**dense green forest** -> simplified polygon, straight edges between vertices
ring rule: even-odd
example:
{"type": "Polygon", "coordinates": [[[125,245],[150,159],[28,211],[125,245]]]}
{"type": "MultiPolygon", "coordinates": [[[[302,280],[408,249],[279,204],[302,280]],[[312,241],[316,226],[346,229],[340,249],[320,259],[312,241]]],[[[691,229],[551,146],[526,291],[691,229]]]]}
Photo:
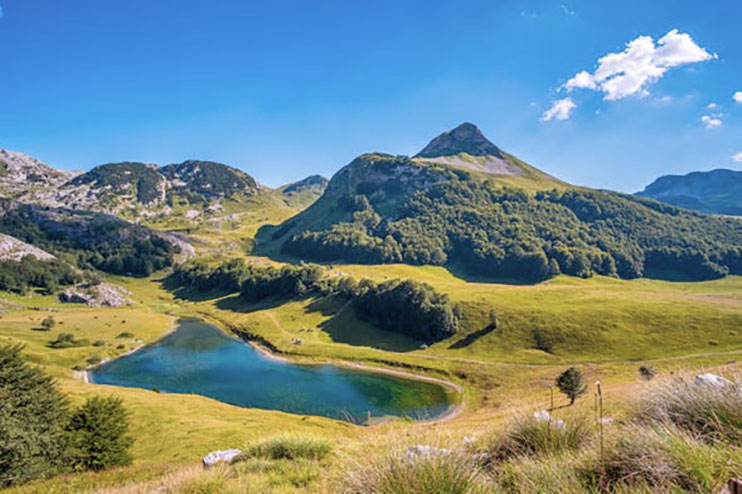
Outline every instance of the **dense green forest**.
{"type": "Polygon", "coordinates": [[[239,291],[242,297],[251,302],[257,302],[270,297],[327,296],[339,296],[350,300],[359,319],[369,321],[383,329],[400,333],[425,341],[434,341],[452,336],[458,331],[461,319],[460,309],[445,295],[439,293],[429,285],[411,280],[394,280],[378,283],[365,279],[360,281],[347,277],[327,277],[320,266],[310,264],[288,265],[279,268],[268,266],[249,265],[240,259],[235,259],[217,266],[210,266],[201,262],[190,262],[176,267],[170,279],[178,286],[200,290],[219,290],[230,293],[239,291]]]}
{"type": "Polygon", "coordinates": [[[343,183],[331,183],[326,194],[309,209],[275,229],[266,240],[266,231],[260,236],[268,242],[282,242],[282,252],[304,260],[364,263],[404,263],[460,266],[472,274],[539,282],[560,273],[589,278],[593,273],[630,279],[647,275],[677,279],[704,280],[742,273],[742,221],[700,214],[638,197],[605,191],[573,188],[534,192],[500,186],[496,179],[454,168],[426,167],[404,157],[374,155],[359,158],[339,173],[343,183]],[[399,180],[406,168],[420,170],[416,175],[424,178],[424,187],[399,180]],[[362,164],[365,175],[373,174],[373,181],[347,171],[362,164]]]}
{"type": "Polygon", "coordinates": [[[109,273],[138,276],[145,276],[172,264],[176,248],[169,242],[152,231],[106,215],[57,209],[48,209],[16,204],[6,200],[0,200],[0,231],[58,256],[83,269],[95,268],[109,273]]]}
{"type": "Polygon", "coordinates": [[[25,257],[20,261],[6,260],[0,261],[0,291],[8,291],[23,294],[27,293],[30,289],[38,288],[47,293],[53,293],[58,287],[77,283],[82,281],[82,274],[66,263],[57,259],[47,260],[39,260],[30,255],[25,257]]]}

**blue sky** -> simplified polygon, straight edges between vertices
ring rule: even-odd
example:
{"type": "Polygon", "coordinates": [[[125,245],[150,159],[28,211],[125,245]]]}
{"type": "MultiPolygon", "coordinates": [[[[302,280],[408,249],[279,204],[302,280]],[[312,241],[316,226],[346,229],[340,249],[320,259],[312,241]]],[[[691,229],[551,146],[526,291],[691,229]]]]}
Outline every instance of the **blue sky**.
{"type": "Polygon", "coordinates": [[[742,169],[732,156],[742,152],[742,103],[732,97],[742,89],[742,2],[731,0],[705,2],[674,0],[608,2],[591,0],[539,1],[301,1],[187,0],[0,0],[0,147],[25,152],[61,168],[84,170],[101,163],[132,160],[165,164],[191,158],[215,160],[240,167],[271,187],[318,172],[328,176],[362,152],[376,151],[413,155],[437,134],[466,120],[477,124],[494,143],[542,169],[571,183],[634,192],[660,175],[723,167],[742,169]]]}

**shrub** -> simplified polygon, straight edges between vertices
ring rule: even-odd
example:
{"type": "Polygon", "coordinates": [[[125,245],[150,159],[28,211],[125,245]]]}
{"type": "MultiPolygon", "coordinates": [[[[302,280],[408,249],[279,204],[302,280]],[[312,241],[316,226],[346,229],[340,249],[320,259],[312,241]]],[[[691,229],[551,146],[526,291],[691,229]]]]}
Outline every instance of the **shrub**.
{"type": "Polygon", "coordinates": [[[123,332],[116,336],[116,338],[122,339],[129,338],[133,338],[134,336],[134,334],[130,332],[123,332]]]}
{"type": "Polygon", "coordinates": [[[640,422],[645,423],[667,422],[709,440],[723,440],[738,444],[742,442],[742,387],[738,378],[728,385],[718,386],[700,384],[689,378],[679,378],[671,381],[666,381],[655,386],[642,396],[639,401],[635,415],[640,422]]]}
{"type": "Polygon", "coordinates": [[[86,359],[86,362],[90,365],[95,365],[99,364],[103,359],[101,355],[95,354],[86,359]]]}
{"type": "Polygon", "coordinates": [[[43,329],[48,331],[52,329],[56,324],[56,322],[53,317],[49,316],[43,320],[41,324],[41,325],[43,329]]]}
{"type": "Polygon", "coordinates": [[[248,445],[244,450],[237,461],[249,458],[262,458],[275,460],[282,459],[305,459],[322,460],[331,450],[331,445],[327,440],[309,436],[283,435],[273,437],[248,445]]]}
{"type": "Polygon", "coordinates": [[[639,372],[641,377],[646,380],[650,380],[654,378],[656,375],[656,370],[651,366],[643,365],[639,367],[639,372]]]}
{"type": "Polygon", "coordinates": [[[587,386],[584,382],[584,379],[581,371],[575,367],[571,367],[556,378],[555,382],[558,388],[561,392],[569,397],[570,401],[570,405],[574,404],[576,399],[587,391],[587,386]]]}
{"type": "Polygon", "coordinates": [[[93,342],[93,346],[99,347],[104,346],[105,346],[105,341],[103,340],[95,340],[97,341],[93,342]]]}
{"type": "Polygon", "coordinates": [[[70,451],[69,458],[71,467],[76,470],[100,470],[111,467],[125,465],[132,463],[128,450],[133,441],[128,435],[128,426],[127,415],[121,399],[116,397],[102,397],[96,396],[87,400],[72,416],[68,428],[70,440],[70,451]]]}
{"type": "Polygon", "coordinates": [[[78,340],[76,338],[73,334],[67,333],[60,333],[55,340],[50,342],[48,345],[50,348],[61,349],[67,348],[80,347],[88,345],[89,341],[84,339],[78,340]]]}
{"type": "Polygon", "coordinates": [[[451,452],[447,454],[435,453],[411,457],[401,452],[396,452],[380,458],[365,461],[363,466],[348,475],[344,483],[343,492],[358,494],[427,494],[431,493],[450,494],[468,494],[491,493],[493,487],[477,463],[469,456],[451,452]]]}
{"type": "Polygon", "coordinates": [[[537,420],[532,417],[521,417],[512,422],[504,432],[497,434],[487,446],[488,450],[494,458],[500,460],[511,457],[553,454],[566,451],[574,451],[584,447],[589,444],[593,436],[593,428],[588,417],[581,415],[575,415],[564,420],[537,420]]]}
{"type": "Polygon", "coordinates": [[[22,346],[0,346],[0,487],[20,484],[41,477],[60,472],[61,466],[61,459],[64,446],[64,425],[66,418],[66,401],[58,389],[54,380],[39,369],[24,362],[21,356],[22,346]]]}

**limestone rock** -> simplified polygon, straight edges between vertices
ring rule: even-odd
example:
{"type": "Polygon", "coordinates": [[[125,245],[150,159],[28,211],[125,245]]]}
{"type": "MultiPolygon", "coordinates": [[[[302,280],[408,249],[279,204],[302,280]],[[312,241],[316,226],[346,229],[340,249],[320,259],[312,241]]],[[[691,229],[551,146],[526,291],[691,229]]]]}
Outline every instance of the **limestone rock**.
{"type": "Polygon", "coordinates": [[[88,283],[81,283],[60,293],[59,298],[61,302],[70,303],[83,303],[90,307],[122,307],[132,302],[126,297],[131,296],[131,292],[118,285],[107,283],[101,283],[97,285],[92,285],[88,283]]]}
{"type": "Polygon", "coordinates": [[[732,382],[725,378],[711,373],[705,373],[707,374],[697,375],[695,379],[696,384],[701,385],[706,385],[716,387],[724,387],[732,384],[732,382]]]}
{"type": "Polygon", "coordinates": [[[220,463],[230,463],[231,461],[242,453],[240,449],[229,449],[227,450],[221,450],[212,452],[207,455],[202,459],[202,463],[205,468],[210,468],[220,463]]]}

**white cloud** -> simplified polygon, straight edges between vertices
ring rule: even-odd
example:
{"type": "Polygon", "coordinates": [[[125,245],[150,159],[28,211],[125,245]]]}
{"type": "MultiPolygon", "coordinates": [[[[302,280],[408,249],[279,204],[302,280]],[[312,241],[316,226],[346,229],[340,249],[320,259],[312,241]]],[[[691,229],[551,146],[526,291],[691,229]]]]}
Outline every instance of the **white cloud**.
{"type": "Polygon", "coordinates": [[[738,103],[742,103],[742,91],[738,91],[733,94],[733,100],[738,103]]]}
{"type": "Polygon", "coordinates": [[[701,117],[701,121],[707,129],[717,128],[722,126],[723,122],[720,118],[724,115],[717,114],[712,115],[704,115],[701,117]]]}
{"type": "Polygon", "coordinates": [[[739,152],[734,155],[731,157],[732,162],[737,163],[742,163],[742,152],[739,152]]]}
{"type": "Polygon", "coordinates": [[[560,120],[565,120],[569,118],[571,113],[577,106],[572,100],[572,99],[568,97],[563,99],[555,101],[550,109],[544,112],[540,120],[546,122],[553,119],[560,120]]]}
{"type": "Polygon", "coordinates": [[[713,110],[718,108],[719,106],[718,104],[711,102],[713,103],[708,104],[705,108],[709,110],[713,110]]]}
{"type": "Polygon", "coordinates": [[[655,43],[651,36],[640,36],[627,44],[623,52],[611,53],[599,58],[596,70],[592,73],[582,70],[565,83],[563,87],[569,91],[580,88],[602,91],[606,100],[617,100],[633,95],[646,96],[648,92],[647,87],[661,78],[669,69],[692,63],[702,62],[716,57],[695,43],[689,35],[673,29],[655,43]]]}
{"type": "Polygon", "coordinates": [[[570,10],[565,4],[561,4],[560,7],[567,15],[571,16],[575,15],[575,11],[570,10]]]}

